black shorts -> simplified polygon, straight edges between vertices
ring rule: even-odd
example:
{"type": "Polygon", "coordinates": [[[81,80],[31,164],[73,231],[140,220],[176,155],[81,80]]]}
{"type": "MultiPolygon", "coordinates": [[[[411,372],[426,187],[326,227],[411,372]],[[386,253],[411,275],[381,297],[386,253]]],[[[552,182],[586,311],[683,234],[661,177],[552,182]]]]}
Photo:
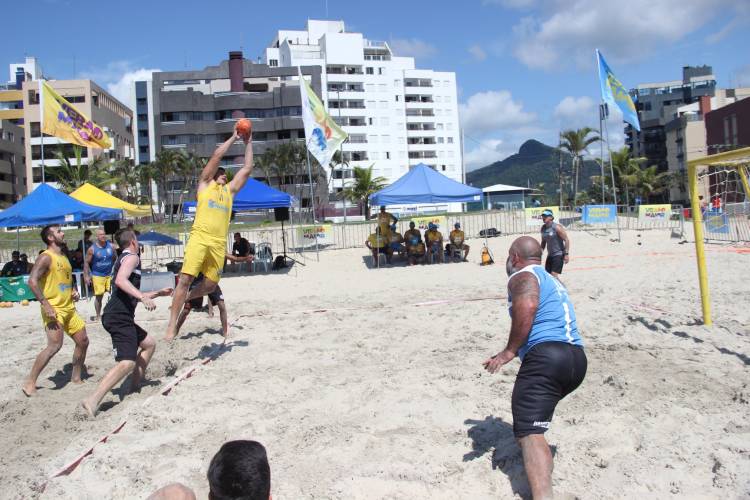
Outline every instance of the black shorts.
{"type": "MultiPolygon", "coordinates": [[[[219,301],[223,301],[223,293],[218,284],[214,290],[207,295],[209,300],[213,306],[217,305],[219,301]]],[[[203,297],[199,297],[189,301],[191,308],[197,309],[202,307],[203,303],[203,297]]]]}
{"type": "Polygon", "coordinates": [[[532,434],[542,434],[549,429],[555,408],[558,402],[577,388],[584,379],[587,367],[587,361],[583,347],[561,342],[544,342],[534,346],[525,356],[518,373],[512,395],[513,430],[515,437],[519,438],[532,434]]]}
{"type": "Polygon", "coordinates": [[[545,263],[545,270],[549,273],[555,273],[559,274],[562,273],[564,262],[564,255],[548,256],[545,263]]]}
{"type": "Polygon", "coordinates": [[[135,323],[133,317],[125,314],[107,314],[105,313],[102,318],[102,324],[105,329],[111,336],[116,361],[128,360],[135,361],[138,353],[138,348],[141,343],[147,336],[147,332],[135,323]]]}

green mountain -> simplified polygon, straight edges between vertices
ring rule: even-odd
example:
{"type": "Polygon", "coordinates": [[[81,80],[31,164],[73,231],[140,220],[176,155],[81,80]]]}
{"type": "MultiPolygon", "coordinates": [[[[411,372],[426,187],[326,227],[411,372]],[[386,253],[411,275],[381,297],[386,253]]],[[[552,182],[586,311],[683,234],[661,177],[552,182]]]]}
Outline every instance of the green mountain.
{"type": "MultiPolygon", "coordinates": [[[[496,184],[505,184],[517,186],[535,188],[538,184],[543,183],[545,194],[555,197],[559,186],[560,154],[557,149],[532,139],[527,141],[520,147],[519,152],[505,159],[466,173],[467,184],[477,187],[484,187],[496,184]]],[[[589,160],[585,160],[579,179],[579,191],[586,191],[591,184],[591,176],[599,175],[600,168],[596,162],[589,160]]],[[[572,166],[571,157],[563,152],[563,173],[567,183],[565,191],[571,190],[569,182],[571,176],[572,166]]]]}

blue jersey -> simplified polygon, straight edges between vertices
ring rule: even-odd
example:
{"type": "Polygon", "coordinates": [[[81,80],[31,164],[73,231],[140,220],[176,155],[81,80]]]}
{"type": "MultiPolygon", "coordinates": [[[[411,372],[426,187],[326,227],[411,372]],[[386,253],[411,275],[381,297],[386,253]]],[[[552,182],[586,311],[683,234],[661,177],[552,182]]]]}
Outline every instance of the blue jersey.
{"type": "MultiPolygon", "coordinates": [[[[530,265],[513,274],[511,278],[517,274],[524,272],[529,272],[535,276],[539,284],[539,303],[527,341],[518,351],[518,356],[522,360],[525,355],[534,345],[545,342],[562,342],[582,346],[583,343],[578,330],[575,313],[567,291],[564,286],[540,265],[530,265]]],[[[509,312],[512,305],[512,297],[508,290],[509,312]]]]}
{"type": "Polygon", "coordinates": [[[114,265],[113,257],[114,253],[114,249],[112,245],[109,241],[106,241],[105,246],[101,247],[97,244],[92,244],[93,254],[91,265],[91,273],[93,276],[102,277],[110,276],[114,265]]]}

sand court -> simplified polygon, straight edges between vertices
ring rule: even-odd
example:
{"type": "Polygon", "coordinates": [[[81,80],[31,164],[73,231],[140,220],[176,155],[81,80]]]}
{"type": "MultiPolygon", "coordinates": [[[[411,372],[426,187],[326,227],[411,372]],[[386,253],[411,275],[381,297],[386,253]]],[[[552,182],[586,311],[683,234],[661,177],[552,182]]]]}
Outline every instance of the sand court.
{"type": "MultiPolygon", "coordinates": [[[[513,498],[529,494],[520,454],[513,438],[510,395],[519,363],[515,360],[493,377],[482,370],[482,361],[505,346],[510,321],[506,310],[504,261],[512,236],[489,240],[497,265],[485,267],[472,263],[369,269],[362,262],[367,249],[327,251],[284,274],[224,278],[221,283],[229,312],[231,343],[222,349],[219,319],[191,313],[177,342],[162,342],[169,300],[161,297],[154,313],[138,309],[136,320],[160,340],[142,392],[121,399],[118,391],[107,396],[95,421],[86,419],[76,406],[113,363],[109,336],[100,325],[87,324],[91,341],[87,362],[91,376],[81,388],[67,383],[73,343],[68,340],[40,378],[39,395],[27,400],[20,391],[21,382],[43,340],[37,305],[6,310],[6,333],[0,340],[3,355],[0,410],[3,425],[0,476],[9,498],[140,498],[171,481],[181,481],[206,498],[205,474],[211,457],[225,440],[242,438],[260,440],[268,449],[274,498],[513,498]],[[48,480],[50,476],[124,421],[127,425],[99,446],[69,475],[48,480]],[[158,392],[185,369],[201,365],[164,396],[158,392]]],[[[562,275],[576,310],[589,361],[588,375],[581,388],[559,405],[547,437],[555,453],[554,489],[584,498],[661,497],[672,495],[737,498],[750,493],[750,426],[746,422],[750,404],[750,311],[748,307],[750,256],[742,247],[710,246],[708,259],[715,323],[710,329],[700,325],[700,305],[693,249],[662,232],[642,232],[640,247],[634,232],[623,232],[623,243],[611,243],[607,237],[571,231],[572,258],[562,275]]],[[[93,314],[93,303],[78,303],[80,313],[93,314]]]]}

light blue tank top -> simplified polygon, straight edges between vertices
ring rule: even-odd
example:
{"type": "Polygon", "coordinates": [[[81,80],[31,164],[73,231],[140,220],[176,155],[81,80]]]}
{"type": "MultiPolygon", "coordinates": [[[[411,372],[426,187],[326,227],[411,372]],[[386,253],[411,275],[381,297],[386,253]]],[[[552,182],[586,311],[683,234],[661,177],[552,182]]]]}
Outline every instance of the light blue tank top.
{"type": "Polygon", "coordinates": [[[114,249],[111,243],[108,240],[103,248],[96,243],[92,244],[93,252],[93,256],[91,266],[91,274],[98,277],[103,277],[110,276],[114,265],[113,260],[114,249]]]}
{"type": "MultiPolygon", "coordinates": [[[[522,272],[529,272],[535,276],[539,284],[539,305],[527,341],[518,351],[518,356],[522,360],[526,353],[536,344],[554,341],[584,346],[578,330],[575,313],[567,291],[564,286],[540,265],[530,265],[514,273],[510,278],[522,272]]],[[[511,311],[512,297],[508,290],[509,312],[511,311]]]]}

